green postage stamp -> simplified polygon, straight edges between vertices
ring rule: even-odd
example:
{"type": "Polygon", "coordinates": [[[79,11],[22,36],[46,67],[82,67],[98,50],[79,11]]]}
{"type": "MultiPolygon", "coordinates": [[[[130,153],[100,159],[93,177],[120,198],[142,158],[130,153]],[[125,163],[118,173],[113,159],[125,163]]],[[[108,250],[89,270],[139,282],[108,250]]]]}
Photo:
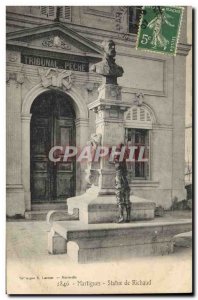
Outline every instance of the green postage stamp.
{"type": "Polygon", "coordinates": [[[139,27],[136,49],[140,49],[149,51],[162,53],[167,54],[176,55],[177,47],[182,19],[183,11],[183,7],[177,7],[155,6],[145,6],[142,10],[142,14],[139,27]]]}

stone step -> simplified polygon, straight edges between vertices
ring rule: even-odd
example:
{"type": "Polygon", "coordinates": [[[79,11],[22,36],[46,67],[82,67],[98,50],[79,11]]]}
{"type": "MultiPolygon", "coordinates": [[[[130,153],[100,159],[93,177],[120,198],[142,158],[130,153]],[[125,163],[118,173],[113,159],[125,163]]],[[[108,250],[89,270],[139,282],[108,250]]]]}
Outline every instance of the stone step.
{"type": "MultiPolygon", "coordinates": [[[[26,211],[25,214],[25,218],[28,220],[32,220],[45,221],[47,217],[49,210],[41,210],[35,211],[31,210],[33,211],[26,211]]],[[[73,220],[78,220],[78,213],[71,215],[68,214],[67,210],[56,210],[57,215],[59,215],[64,216],[64,220],[68,220],[66,221],[73,220]]],[[[61,218],[58,219],[61,220],[61,218]]]]}
{"type": "Polygon", "coordinates": [[[65,202],[53,203],[45,203],[41,204],[41,203],[36,204],[32,204],[31,209],[33,211],[39,211],[43,210],[47,211],[52,210],[63,210],[67,209],[66,202],[65,200],[65,202]]]}

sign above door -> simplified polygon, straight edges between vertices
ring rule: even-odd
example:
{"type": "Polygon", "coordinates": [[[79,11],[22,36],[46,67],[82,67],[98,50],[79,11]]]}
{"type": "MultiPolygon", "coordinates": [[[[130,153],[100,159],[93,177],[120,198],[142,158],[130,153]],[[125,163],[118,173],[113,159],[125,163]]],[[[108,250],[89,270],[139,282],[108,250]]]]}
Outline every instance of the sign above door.
{"type": "Polygon", "coordinates": [[[62,69],[75,71],[84,72],[88,72],[89,70],[89,64],[90,63],[86,62],[77,61],[78,57],[75,61],[75,57],[73,57],[73,60],[65,60],[57,59],[46,57],[42,57],[30,55],[25,55],[21,54],[21,63],[30,65],[39,66],[45,67],[62,69]]]}

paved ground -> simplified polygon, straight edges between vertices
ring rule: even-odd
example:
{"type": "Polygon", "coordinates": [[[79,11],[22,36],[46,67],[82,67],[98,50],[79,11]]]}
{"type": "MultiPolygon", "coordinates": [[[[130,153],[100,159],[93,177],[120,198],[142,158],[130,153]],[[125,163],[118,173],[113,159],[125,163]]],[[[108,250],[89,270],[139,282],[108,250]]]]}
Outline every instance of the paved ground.
{"type": "MultiPolygon", "coordinates": [[[[48,225],[44,222],[39,221],[35,222],[26,222],[21,220],[20,222],[13,221],[7,222],[7,289],[8,293],[37,293],[41,294],[46,293],[52,294],[83,293],[121,293],[128,293],[179,292],[191,292],[191,287],[192,259],[191,248],[177,248],[174,254],[166,256],[135,258],[125,261],[120,262],[102,263],[83,265],[77,265],[70,261],[66,254],[60,255],[49,255],[47,251],[47,233],[49,229],[48,225]]],[[[168,214],[167,218],[179,218],[179,216],[168,214]]],[[[181,218],[189,217],[189,214],[187,214],[181,218]]]]}

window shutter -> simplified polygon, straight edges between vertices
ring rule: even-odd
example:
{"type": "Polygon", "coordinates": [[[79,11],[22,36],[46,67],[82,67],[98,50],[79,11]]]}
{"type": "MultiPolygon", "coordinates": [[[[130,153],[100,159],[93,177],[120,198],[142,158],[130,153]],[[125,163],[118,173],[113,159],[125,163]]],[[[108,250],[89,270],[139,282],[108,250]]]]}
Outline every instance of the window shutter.
{"type": "Polygon", "coordinates": [[[126,120],[131,120],[131,110],[129,110],[126,115],[126,120]]]}
{"type": "Polygon", "coordinates": [[[43,15],[50,18],[55,18],[56,7],[54,6],[42,6],[41,5],[40,10],[41,15],[43,15]]]}
{"type": "Polygon", "coordinates": [[[147,121],[150,122],[151,120],[151,118],[148,112],[147,113],[147,121]]]}
{"type": "Polygon", "coordinates": [[[41,10],[41,15],[47,15],[47,8],[49,7],[45,6],[41,6],[40,12],[41,10]]]}
{"type": "Polygon", "coordinates": [[[64,10],[64,14],[63,18],[66,20],[71,21],[71,6],[64,6],[63,9],[64,7],[63,12],[64,10]]]}
{"type": "Polygon", "coordinates": [[[133,108],[132,113],[132,120],[137,120],[137,108],[133,108]]]}
{"type": "Polygon", "coordinates": [[[59,9],[60,18],[63,19],[64,17],[64,7],[62,6],[60,6],[59,9]]]}
{"type": "Polygon", "coordinates": [[[55,17],[55,6],[49,6],[48,12],[48,16],[51,17],[55,17]]]}
{"type": "Polygon", "coordinates": [[[60,9],[60,18],[64,20],[71,21],[71,7],[69,6],[61,6],[60,9]]]}
{"type": "Polygon", "coordinates": [[[144,108],[140,108],[140,121],[145,121],[145,112],[144,108]]]}

